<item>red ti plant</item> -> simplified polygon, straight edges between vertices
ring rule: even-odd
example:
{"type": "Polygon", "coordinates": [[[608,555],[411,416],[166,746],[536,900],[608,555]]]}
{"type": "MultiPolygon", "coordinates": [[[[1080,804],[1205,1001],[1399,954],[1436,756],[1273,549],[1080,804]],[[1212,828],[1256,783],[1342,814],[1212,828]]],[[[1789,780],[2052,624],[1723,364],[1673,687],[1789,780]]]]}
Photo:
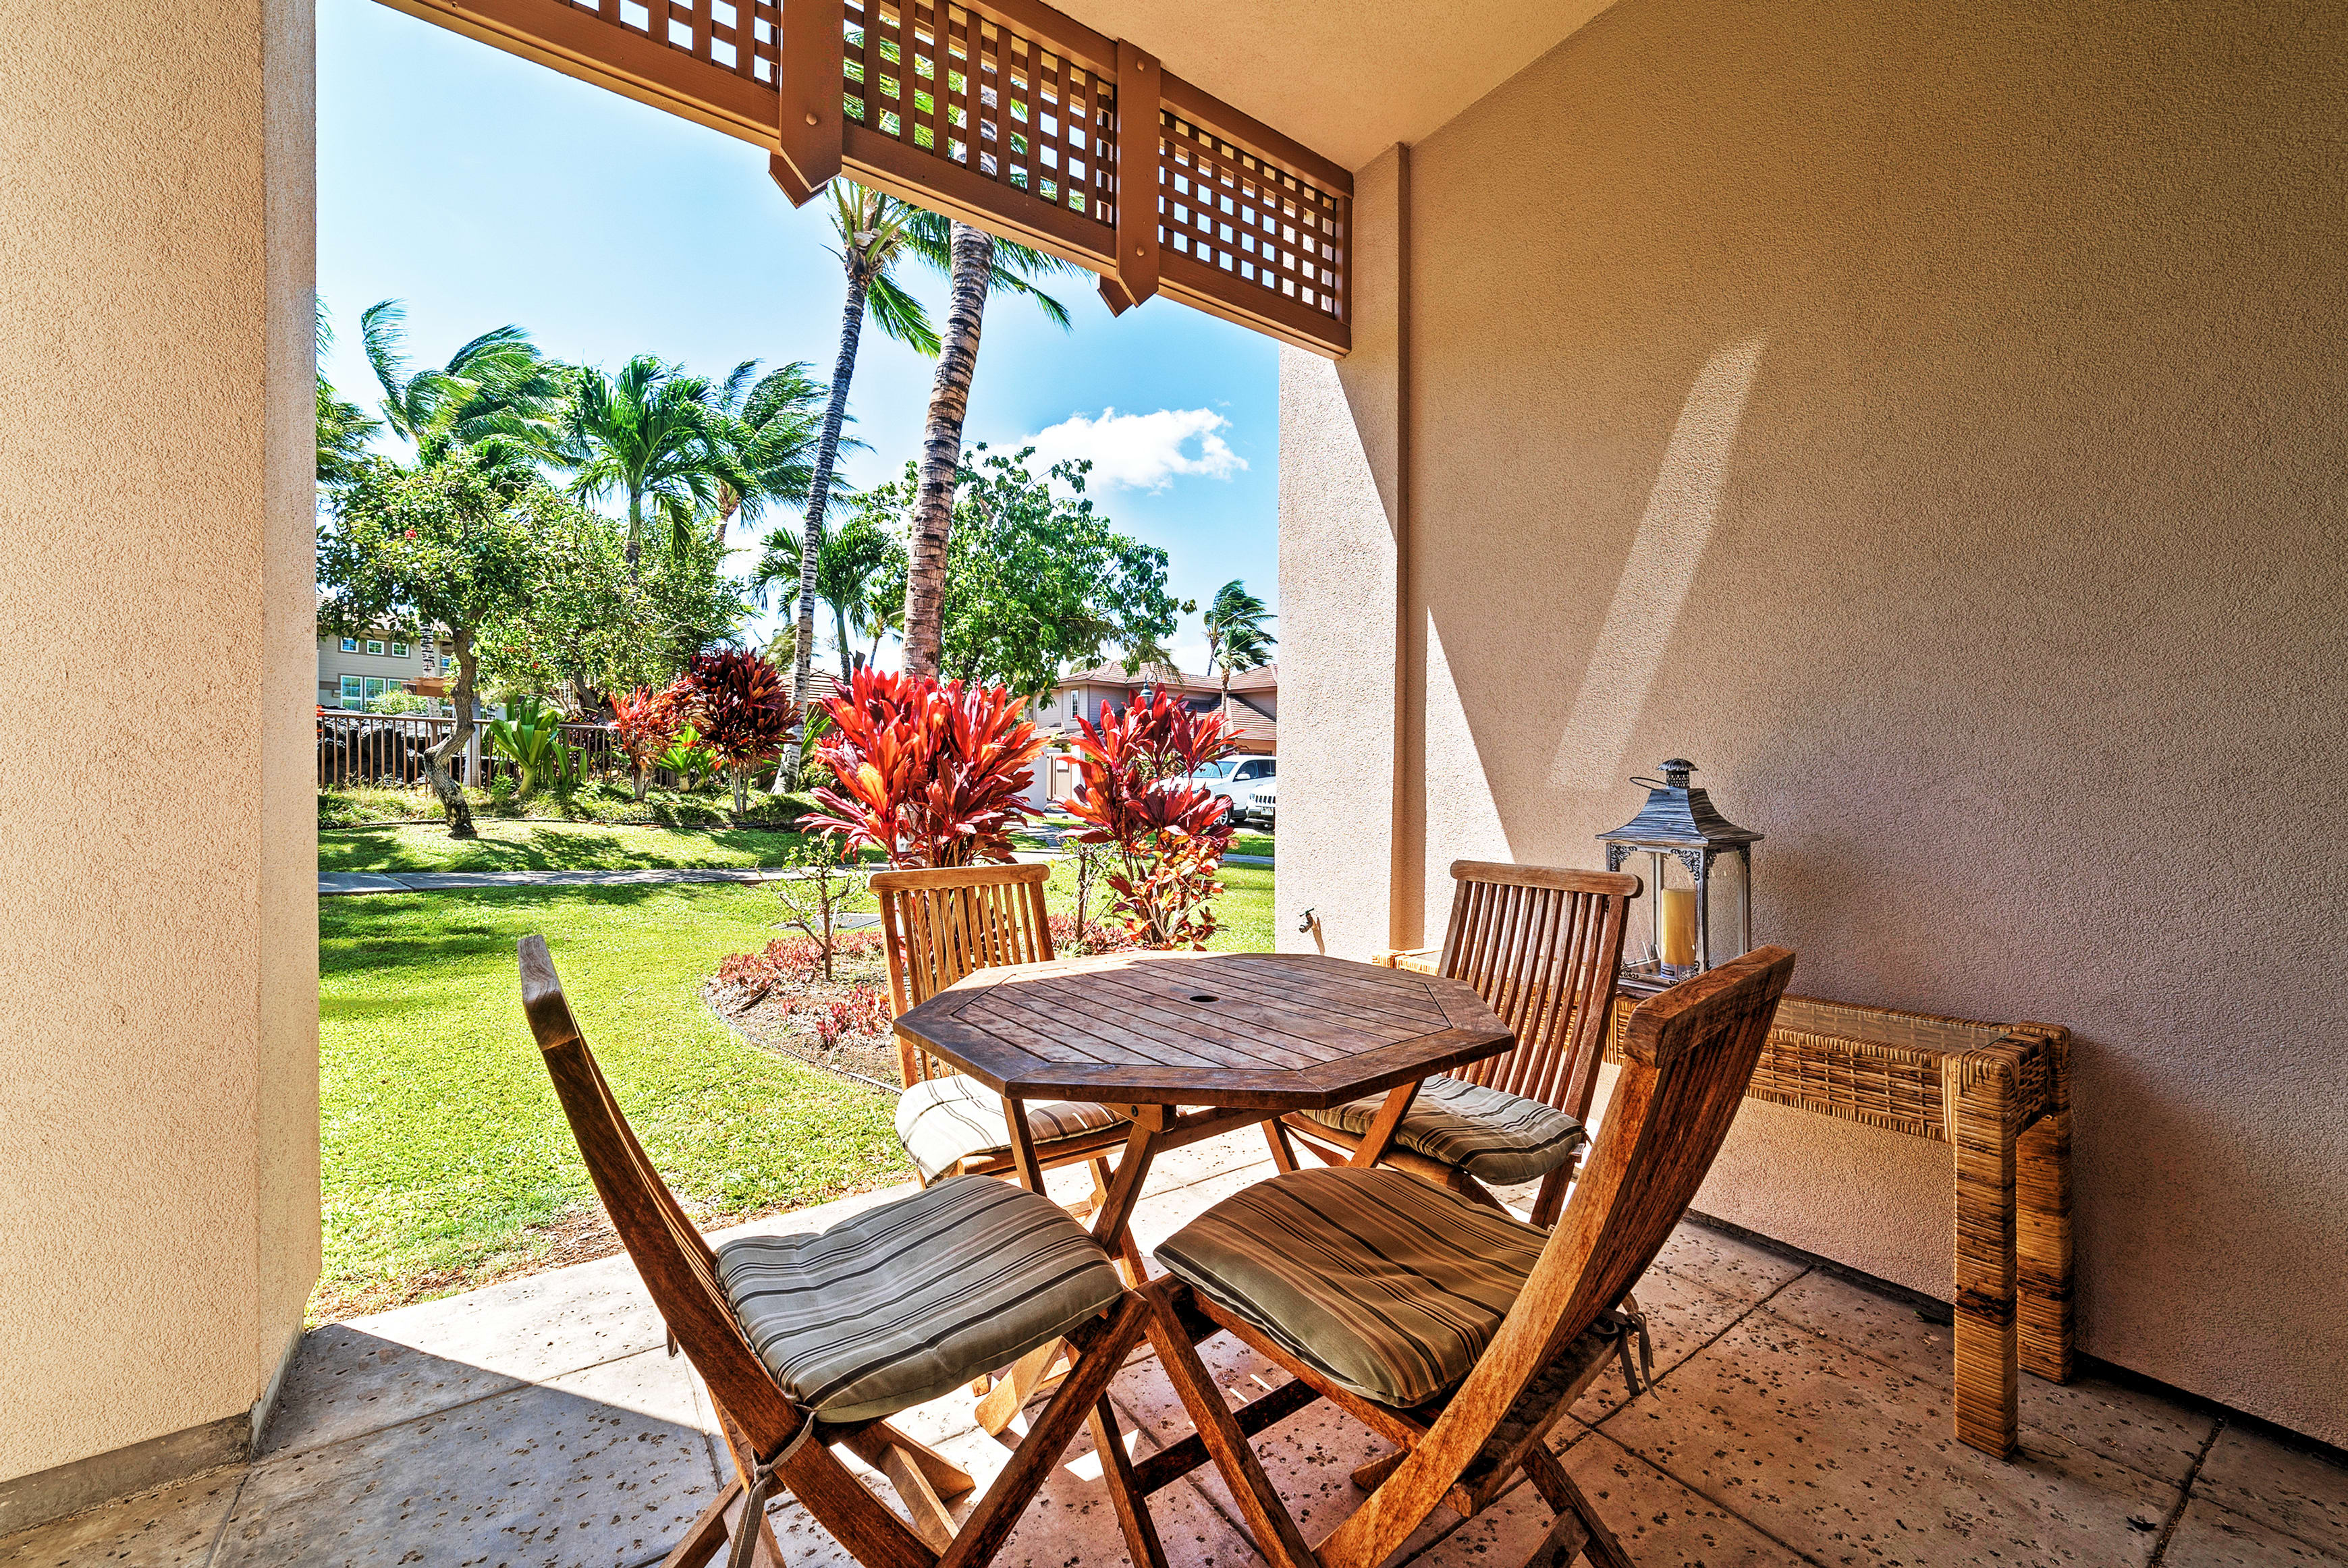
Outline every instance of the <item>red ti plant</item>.
{"type": "Polygon", "coordinates": [[[815,753],[831,771],[838,784],[813,792],[824,813],[803,819],[802,831],[841,833],[851,848],[876,847],[894,867],[948,867],[1013,859],[1010,830],[1034,815],[1021,795],[1033,784],[1032,764],[1045,743],[1008,690],[911,677],[866,667],[856,670],[847,690],[817,704],[831,723],[815,753]]]}
{"type": "Polygon", "coordinates": [[[1080,733],[1072,743],[1080,781],[1066,808],[1086,825],[1078,841],[1112,845],[1119,866],[1107,876],[1118,913],[1137,945],[1149,948],[1201,948],[1218,927],[1211,900],[1225,889],[1216,877],[1233,831],[1227,802],[1182,779],[1233,750],[1222,716],[1195,713],[1160,691],[1149,702],[1108,711],[1097,727],[1079,718],[1080,733]]]}
{"type": "Polygon", "coordinates": [[[736,816],[747,815],[747,779],[757,765],[779,753],[791,732],[794,711],[777,668],[760,655],[736,648],[695,655],[685,676],[670,689],[701,735],[700,744],[730,767],[736,816]]]}
{"type": "Polygon", "coordinates": [[[613,700],[613,722],[617,743],[632,766],[635,801],[644,801],[652,772],[681,729],[684,722],[672,689],[656,692],[640,685],[632,693],[613,700]]]}

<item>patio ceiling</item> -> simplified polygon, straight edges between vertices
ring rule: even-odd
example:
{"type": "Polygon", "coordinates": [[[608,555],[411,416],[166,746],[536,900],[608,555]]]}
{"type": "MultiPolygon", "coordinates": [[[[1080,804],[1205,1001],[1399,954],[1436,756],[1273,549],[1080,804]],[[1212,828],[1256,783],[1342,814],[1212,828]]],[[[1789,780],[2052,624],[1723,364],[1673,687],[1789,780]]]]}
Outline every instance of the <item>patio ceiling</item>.
{"type": "Polygon", "coordinates": [[[1420,0],[1062,0],[1070,15],[1092,27],[1144,40],[1159,50],[1167,68],[1320,151],[1348,169],[1357,169],[1389,146],[1423,139],[1607,9],[1613,0],[1451,0],[1437,5],[1420,0]]]}
{"type": "MultiPolygon", "coordinates": [[[[1347,169],[1180,77],[1138,43],[1095,28],[1035,0],[386,0],[396,7],[771,149],[774,178],[794,202],[806,202],[837,173],[1053,253],[1101,274],[1101,292],[1114,313],[1161,293],[1332,358],[1349,351],[1351,180],[1347,169]]],[[[1167,17],[1165,37],[1197,32],[1197,18],[1167,17]]]]}

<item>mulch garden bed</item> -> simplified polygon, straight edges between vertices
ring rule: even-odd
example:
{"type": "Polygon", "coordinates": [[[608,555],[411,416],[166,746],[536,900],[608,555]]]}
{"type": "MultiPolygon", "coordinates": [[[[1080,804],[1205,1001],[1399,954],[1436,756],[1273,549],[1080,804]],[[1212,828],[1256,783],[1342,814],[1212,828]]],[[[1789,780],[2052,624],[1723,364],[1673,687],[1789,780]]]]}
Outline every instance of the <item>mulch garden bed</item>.
{"type": "Polygon", "coordinates": [[[805,937],[777,939],[761,953],[729,956],[704,987],[703,995],[718,1016],[755,1045],[894,1092],[900,1085],[901,1069],[887,1000],[887,979],[879,930],[869,927],[839,934],[829,980],[824,978],[818,943],[805,937]]]}

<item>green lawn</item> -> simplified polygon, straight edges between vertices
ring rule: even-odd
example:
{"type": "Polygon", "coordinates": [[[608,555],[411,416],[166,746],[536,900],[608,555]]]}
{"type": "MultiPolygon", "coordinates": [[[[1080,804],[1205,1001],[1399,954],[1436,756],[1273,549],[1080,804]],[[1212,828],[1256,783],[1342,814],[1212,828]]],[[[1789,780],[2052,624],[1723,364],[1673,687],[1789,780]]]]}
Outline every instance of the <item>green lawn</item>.
{"type": "MultiPolygon", "coordinates": [[[[519,1009],[513,948],[522,935],[545,934],[591,1043],[653,1159],[703,1224],[814,1204],[908,1174],[892,1134],[890,1096],[746,1045],[701,1002],[697,988],[725,954],[760,948],[777,934],[771,891],[726,884],[369,896],[322,900],[320,980],[322,1178],[325,1210],[325,1267],[312,1315],[326,1320],[459,1289],[559,1260],[566,1232],[594,1217],[592,1193],[519,1009]]],[[[1229,868],[1219,950],[1271,948],[1271,868],[1229,868]]],[[[1056,866],[1048,901],[1065,912],[1073,890],[1069,867],[1056,866]]]]}
{"type": "MultiPolygon", "coordinates": [[[[698,791],[653,790],[639,803],[626,784],[601,779],[563,796],[545,788],[528,797],[517,797],[504,780],[492,790],[468,789],[464,793],[475,818],[592,823],[648,823],[670,827],[726,826],[733,825],[731,792],[713,787],[698,791]]],[[[443,812],[429,789],[354,786],[316,791],[317,819],[321,829],[405,823],[433,824],[443,820],[443,812]]],[[[814,807],[811,797],[800,794],[776,795],[755,788],[748,796],[750,821],[786,826],[814,807]]]]}
{"type": "Polygon", "coordinates": [[[803,841],[799,835],[769,829],[696,828],[477,821],[478,839],[452,840],[444,825],[379,825],[320,830],[320,871],[455,871],[751,866],[781,865],[785,852],[803,841]]]}
{"type": "Polygon", "coordinates": [[[616,1095],[679,1195],[705,1220],[801,1205],[896,1177],[901,1167],[887,1095],[747,1046],[708,1011],[696,989],[724,954],[760,948],[774,936],[775,897],[761,888],[719,885],[387,896],[327,900],[321,907],[322,1174],[325,1205],[325,1273],[314,1311],[329,1317],[468,1285],[528,1263],[546,1239],[530,1234],[592,1203],[591,1188],[518,1007],[513,948],[522,935],[543,932],[616,1095]]]}

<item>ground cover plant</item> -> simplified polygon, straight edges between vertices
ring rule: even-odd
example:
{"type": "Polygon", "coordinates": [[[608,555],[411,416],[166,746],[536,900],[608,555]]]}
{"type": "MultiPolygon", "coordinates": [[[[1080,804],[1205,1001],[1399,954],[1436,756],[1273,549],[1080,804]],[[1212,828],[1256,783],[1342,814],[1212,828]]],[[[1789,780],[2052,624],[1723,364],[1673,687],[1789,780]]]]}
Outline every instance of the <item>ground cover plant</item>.
{"type": "Polygon", "coordinates": [[[320,907],[321,1138],[325,1258],[313,1318],[335,1319],[614,1250],[615,1246],[520,1011],[513,953],[520,936],[543,933],[613,1089],[655,1162],[698,1222],[707,1225],[823,1201],[903,1175],[889,1096],[743,1041],[701,1001],[702,983],[726,954],[762,948],[774,935],[774,894],[758,886],[720,885],[508,890],[325,899],[320,907]]]}

